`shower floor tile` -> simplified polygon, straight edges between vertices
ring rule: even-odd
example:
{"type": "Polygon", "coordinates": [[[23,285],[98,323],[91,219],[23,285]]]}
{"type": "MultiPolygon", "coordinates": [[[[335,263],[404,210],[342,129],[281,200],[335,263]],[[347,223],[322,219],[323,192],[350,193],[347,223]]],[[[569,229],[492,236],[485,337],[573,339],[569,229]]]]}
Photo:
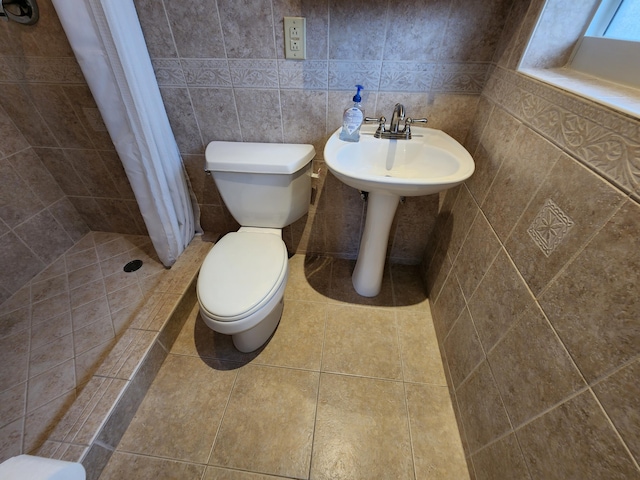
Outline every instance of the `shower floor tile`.
{"type": "MultiPolygon", "coordinates": [[[[152,284],[148,281],[151,275],[165,276],[168,272],[154,254],[149,237],[97,232],[90,232],[59,258],[0,306],[0,361],[3,366],[0,372],[0,399],[7,401],[3,408],[11,412],[21,412],[18,419],[14,415],[0,416],[0,462],[18,453],[33,453],[42,443],[96,369],[115,342],[133,320],[137,306],[145,300],[143,285],[147,290],[152,284]],[[137,273],[122,272],[125,262],[141,257],[145,263],[137,273]],[[14,395],[17,386],[27,387],[28,395],[14,395]]],[[[153,278],[155,291],[161,278],[153,278]]]]}

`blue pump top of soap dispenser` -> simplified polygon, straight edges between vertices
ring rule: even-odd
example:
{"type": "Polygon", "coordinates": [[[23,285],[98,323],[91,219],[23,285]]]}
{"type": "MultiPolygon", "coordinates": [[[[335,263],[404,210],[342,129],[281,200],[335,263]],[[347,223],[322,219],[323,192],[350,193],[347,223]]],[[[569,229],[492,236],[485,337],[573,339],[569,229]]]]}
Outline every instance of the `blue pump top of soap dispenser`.
{"type": "Polygon", "coordinates": [[[353,98],[352,100],[357,103],[360,103],[361,101],[360,91],[364,89],[365,88],[361,85],[355,85],[357,89],[357,93],[356,94],[353,98]]]}

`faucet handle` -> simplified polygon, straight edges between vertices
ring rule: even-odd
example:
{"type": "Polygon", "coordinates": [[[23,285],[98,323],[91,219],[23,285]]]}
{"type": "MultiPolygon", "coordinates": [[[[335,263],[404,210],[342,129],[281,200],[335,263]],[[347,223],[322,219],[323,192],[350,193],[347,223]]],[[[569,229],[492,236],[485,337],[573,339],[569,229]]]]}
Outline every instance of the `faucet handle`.
{"type": "Polygon", "coordinates": [[[405,126],[404,131],[403,131],[407,139],[411,139],[412,137],[411,129],[411,125],[415,123],[422,123],[426,124],[429,120],[425,118],[417,119],[413,119],[410,117],[408,117],[405,122],[405,126]]]}
{"type": "Polygon", "coordinates": [[[416,123],[422,123],[426,124],[428,121],[428,119],[426,118],[414,119],[410,117],[408,117],[405,123],[411,125],[409,124],[416,123]]]}
{"type": "Polygon", "coordinates": [[[369,117],[365,117],[364,120],[366,122],[376,122],[384,124],[386,122],[386,118],[383,116],[379,117],[381,118],[369,117]]]}
{"type": "Polygon", "coordinates": [[[380,138],[381,135],[385,130],[386,117],[382,116],[380,118],[370,117],[365,117],[364,121],[367,122],[376,122],[378,123],[378,127],[374,135],[375,138],[380,138]]]}

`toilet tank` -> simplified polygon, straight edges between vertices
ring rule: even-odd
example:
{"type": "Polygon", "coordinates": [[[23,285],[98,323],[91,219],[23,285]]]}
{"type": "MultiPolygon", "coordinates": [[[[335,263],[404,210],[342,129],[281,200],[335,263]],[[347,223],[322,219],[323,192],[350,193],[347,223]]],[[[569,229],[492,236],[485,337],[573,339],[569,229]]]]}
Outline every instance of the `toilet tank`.
{"type": "Polygon", "coordinates": [[[256,143],[215,141],[208,144],[205,152],[206,162],[206,170],[212,173],[216,185],[227,208],[241,226],[282,228],[296,221],[308,211],[311,193],[311,161],[316,154],[313,145],[295,144],[256,143]]]}

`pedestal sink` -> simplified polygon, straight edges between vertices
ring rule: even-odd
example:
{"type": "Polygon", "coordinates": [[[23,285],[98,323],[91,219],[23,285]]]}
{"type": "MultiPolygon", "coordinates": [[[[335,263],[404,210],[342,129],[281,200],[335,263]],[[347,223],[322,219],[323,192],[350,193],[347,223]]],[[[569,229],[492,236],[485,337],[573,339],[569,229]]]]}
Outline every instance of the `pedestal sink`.
{"type": "Polygon", "coordinates": [[[368,298],[380,293],[389,233],[400,197],[434,194],[462,183],[473,174],[475,167],[473,159],[462,145],[442,131],[428,128],[411,127],[413,139],[394,140],[374,138],[376,126],[362,125],[360,142],[354,143],[345,142],[339,139],[339,128],[329,139],[324,150],[324,157],[328,168],[339,180],[352,187],[369,193],[366,221],[352,282],[357,293],[368,298]]]}

